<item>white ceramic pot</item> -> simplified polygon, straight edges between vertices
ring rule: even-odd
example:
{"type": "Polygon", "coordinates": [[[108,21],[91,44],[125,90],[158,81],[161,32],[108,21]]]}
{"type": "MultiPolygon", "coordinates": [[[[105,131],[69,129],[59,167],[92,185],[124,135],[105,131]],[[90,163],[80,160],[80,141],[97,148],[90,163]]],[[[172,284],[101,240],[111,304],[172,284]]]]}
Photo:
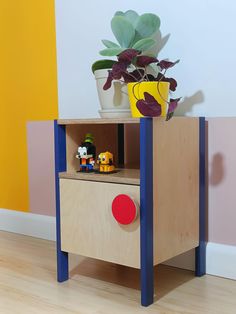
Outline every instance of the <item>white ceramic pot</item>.
{"type": "Polygon", "coordinates": [[[106,82],[108,75],[108,70],[106,69],[101,69],[103,70],[98,70],[94,73],[96,81],[99,100],[101,108],[101,112],[99,110],[100,116],[102,111],[106,111],[107,112],[109,118],[109,113],[110,111],[113,118],[116,111],[116,116],[118,115],[119,117],[119,112],[122,113],[122,117],[124,117],[124,112],[128,112],[127,113],[128,118],[130,115],[130,105],[128,95],[127,86],[126,84],[119,81],[114,81],[112,82],[112,86],[107,90],[103,90],[103,87],[106,82]]]}

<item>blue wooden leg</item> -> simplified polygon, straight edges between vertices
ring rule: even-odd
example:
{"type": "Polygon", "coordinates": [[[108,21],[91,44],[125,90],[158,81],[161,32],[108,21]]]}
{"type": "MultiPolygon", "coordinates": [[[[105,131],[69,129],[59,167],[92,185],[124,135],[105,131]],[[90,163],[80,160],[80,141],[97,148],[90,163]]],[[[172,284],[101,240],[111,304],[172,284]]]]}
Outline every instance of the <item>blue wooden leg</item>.
{"type": "Polygon", "coordinates": [[[59,177],[59,172],[66,171],[66,143],[65,130],[65,126],[59,125],[58,126],[57,121],[54,121],[54,132],[55,154],[55,178],[56,200],[56,226],[57,248],[57,281],[62,282],[69,278],[68,255],[68,253],[61,250],[61,240],[60,207],[60,200],[59,177]]]}
{"type": "Polygon", "coordinates": [[[200,117],[199,120],[199,163],[200,161],[199,170],[199,208],[199,245],[195,251],[195,272],[196,276],[201,276],[205,275],[206,271],[206,230],[206,223],[205,200],[206,202],[205,195],[205,118],[200,117]]]}
{"type": "Polygon", "coordinates": [[[64,252],[59,249],[57,249],[57,278],[58,282],[63,282],[67,280],[68,280],[69,276],[68,256],[68,253],[66,252],[64,252]]]}
{"type": "Polygon", "coordinates": [[[143,306],[147,306],[153,303],[154,293],[154,277],[153,254],[153,124],[151,118],[141,118],[140,125],[140,222],[141,266],[141,303],[143,306]]]}

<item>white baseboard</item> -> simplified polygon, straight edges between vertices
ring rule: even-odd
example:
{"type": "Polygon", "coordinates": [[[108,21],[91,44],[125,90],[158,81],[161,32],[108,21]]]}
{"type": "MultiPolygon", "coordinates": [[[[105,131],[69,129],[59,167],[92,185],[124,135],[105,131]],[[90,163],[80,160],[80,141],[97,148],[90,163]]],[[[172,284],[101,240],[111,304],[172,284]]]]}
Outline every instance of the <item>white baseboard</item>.
{"type": "MultiPolygon", "coordinates": [[[[41,215],[16,211],[12,210],[0,209],[0,230],[10,232],[26,235],[49,240],[55,241],[56,237],[56,221],[55,217],[41,215]]],[[[236,280],[236,246],[232,246],[213,243],[208,243],[206,253],[206,270],[207,274],[223,277],[236,280]]],[[[167,265],[190,270],[194,270],[195,264],[195,251],[191,250],[172,259],[164,263],[167,265]]]]}
{"type": "Polygon", "coordinates": [[[223,277],[236,280],[236,246],[225,245],[221,244],[213,243],[208,243],[207,247],[206,262],[206,270],[207,274],[223,277]]]}
{"type": "Polygon", "coordinates": [[[48,216],[22,212],[18,211],[4,209],[0,209],[0,230],[3,231],[11,232],[25,235],[55,241],[56,237],[56,221],[55,217],[48,216]]]}
{"type": "MultiPolygon", "coordinates": [[[[221,244],[214,243],[208,242],[206,250],[206,272],[207,274],[236,280],[236,246],[225,245],[221,244]]],[[[164,263],[170,266],[191,270],[195,270],[195,249],[188,252],[180,255],[164,263]]]]}

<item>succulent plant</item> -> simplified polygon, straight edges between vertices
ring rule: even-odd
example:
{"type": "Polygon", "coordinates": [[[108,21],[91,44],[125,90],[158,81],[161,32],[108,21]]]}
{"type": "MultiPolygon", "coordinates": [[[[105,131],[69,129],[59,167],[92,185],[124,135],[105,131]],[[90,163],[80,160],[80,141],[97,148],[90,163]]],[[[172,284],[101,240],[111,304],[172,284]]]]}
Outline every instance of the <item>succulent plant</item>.
{"type": "Polygon", "coordinates": [[[129,10],[125,12],[120,11],[116,12],[114,16],[111,21],[111,28],[116,39],[118,43],[113,42],[109,40],[102,40],[102,43],[107,47],[99,52],[103,56],[116,56],[118,55],[128,48],[136,49],[144,53],[155,45],[156,41],[151,37],[159,30],[160,26],[160,19],[156,14],[146,13],[139,16],[138,13],[132,10],[129,10]]]}

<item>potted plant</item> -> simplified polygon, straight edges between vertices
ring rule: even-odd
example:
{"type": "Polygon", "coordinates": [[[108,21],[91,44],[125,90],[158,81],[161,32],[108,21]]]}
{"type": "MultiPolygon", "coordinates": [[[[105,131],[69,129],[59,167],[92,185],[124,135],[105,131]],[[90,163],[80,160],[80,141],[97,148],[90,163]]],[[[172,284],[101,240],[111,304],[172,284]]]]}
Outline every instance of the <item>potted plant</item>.
{"type": "Polygon", "coordinates": [[[142,55],[141,52],[135,49],[127,49],[118,55],[118,59],[113,65],[111,70],[108,70],[108,77],[103,87],[104,91],[110,89],[113,81],[120,81],[128,85],[128,91],[132,114],[133,117],[141,117],[146,116],[151,117],[164,116],[168,120],[172,117],[180,99],[181,98],[169,98],[169,92],[175,92],[177,85],[176,79],[166,77],[166,71],[180,61],[173,62],[166,60],[159,61],[156,57],[151,57],[146,55],[142,55]],[[148,72],[147,69],[152,64],[152,73],[148,72]]]}
{"type": "MultiPolygon", "coordinates": [[[[101,40],[105,47],[100,53],[103,56],[110,57],[119,55],[128,48],[138,50],[144,54],[155,55],[150,49],[153,49],[157,43],[155,36],[160,28],[160,19],[156,14],[146,13],[140,16],[134,10],[129,10],[125,12],[117,11],[111,21],[111,29],[118,43],[108,40],[101,40]]],[[[103,87],[107,80],[108,74],[108,69],[111,69],[113,65],[117,63],[117,60],[104,59],[95,62],[92,66],[92,70],[95,76],[100,104],[101,106],[100,115],[104,117],[126,116],[130,116],[130,106],[128,96],[127,85],[120,80],[113,80],[109,89],[104,90],[103,87]]]]}

